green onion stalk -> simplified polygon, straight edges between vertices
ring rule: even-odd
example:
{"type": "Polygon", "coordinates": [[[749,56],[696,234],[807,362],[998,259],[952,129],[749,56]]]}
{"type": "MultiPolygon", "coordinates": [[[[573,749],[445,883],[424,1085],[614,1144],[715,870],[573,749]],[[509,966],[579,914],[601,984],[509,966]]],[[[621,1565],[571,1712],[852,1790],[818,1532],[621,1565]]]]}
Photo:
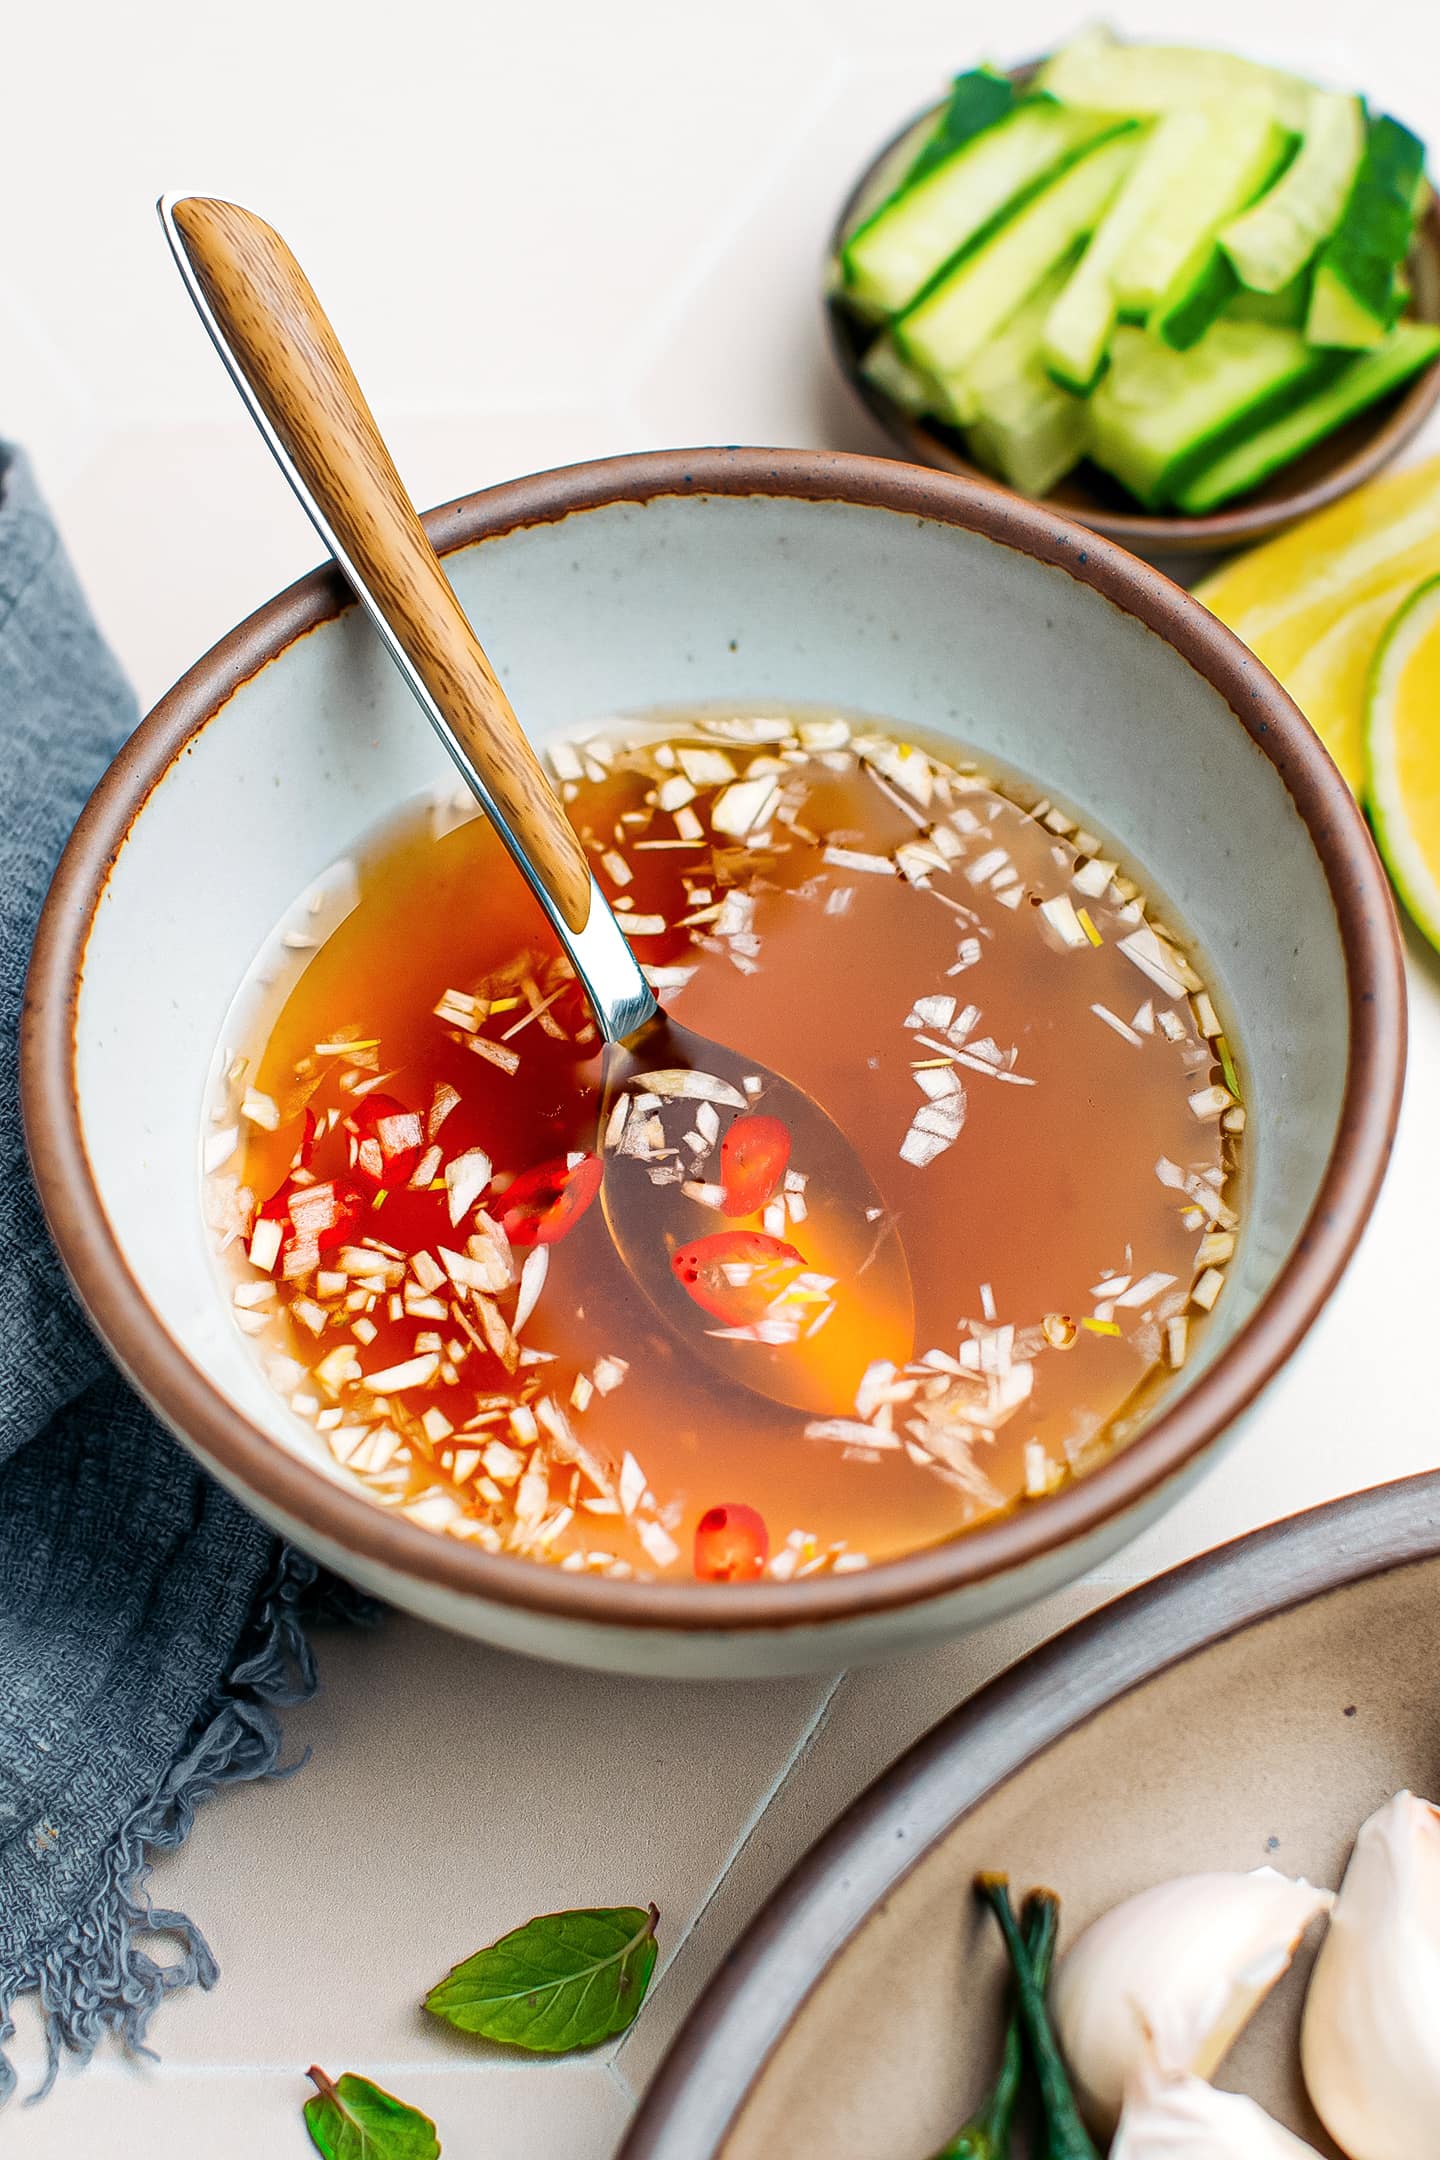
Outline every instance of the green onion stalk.
{"type": "MultiPolygon", "coordinates": [[[[1047,2008],[1044,1986],[1012,1910],[1006,1876],[982,1873],[976,1887],[990,1905],[1001,1928],[1014,1975],[1017,2014],[1039,2096],[1044,2125],[1041,2160],[1099,2160],[1098,2152],[1083,2124],[1047,2008]]],[[[1058,1901],[1049,1892],[1033,1893],[1027,1912],[1037,1899],[1049,1902],[1058,1914],[1058,1901]]]]}
{"type": "MultiPolygon", "coordinates": [[[[933,2156],[933,2160],[1009,2160],[1012,2127],[1024,2077],[1024,2037],[1018,2003],[1012,2006],[1006,2028],[1000,2068],[988,2097],[972,2118],[933,2156]]],[[[1058,1900],[1043,1891],[1028,1898],[1022,1913],[1025,1946],[1038,1987],[1043,1991],[1047,1983],[1058,1930],[1058,1900]]]]}

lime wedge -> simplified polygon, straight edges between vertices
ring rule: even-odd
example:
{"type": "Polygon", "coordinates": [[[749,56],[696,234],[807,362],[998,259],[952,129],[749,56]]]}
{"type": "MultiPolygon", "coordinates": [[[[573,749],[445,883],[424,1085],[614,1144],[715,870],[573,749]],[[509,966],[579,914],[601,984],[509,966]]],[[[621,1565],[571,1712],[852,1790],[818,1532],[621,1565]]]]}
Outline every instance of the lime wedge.
{"type": "Polygon", "coordinates": [[[1372,677],[1367,720],[1368,805],[1378,845],[1406,909],[1431,943],[1440,950],[1440,727],[1440,575],[1419,586],[1402,605],[1383,634],[1372,677]]]}

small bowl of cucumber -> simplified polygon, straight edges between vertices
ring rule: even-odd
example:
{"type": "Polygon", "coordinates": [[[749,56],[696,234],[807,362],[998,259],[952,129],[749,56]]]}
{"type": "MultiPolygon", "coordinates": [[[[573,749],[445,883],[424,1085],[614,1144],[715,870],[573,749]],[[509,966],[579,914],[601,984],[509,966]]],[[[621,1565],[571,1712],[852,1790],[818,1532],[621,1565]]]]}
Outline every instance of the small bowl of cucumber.
{"type": "Polygon", "coordinates": [[[828,263],[827,306],[835,352],[850,383],[908,457],[1043,499],[1096,531],[1150,553],[1228,548],[1279,530],[1367,480],[1417,431],[1440,400],[1440,220],[1419,137],[1363,99],[1223,51],[1124,42],[1092,28],[1040,64],[1006,73],[985,65],[956,76],[947,99],[904,129],[864,173],[838,219],[828,263]]]}

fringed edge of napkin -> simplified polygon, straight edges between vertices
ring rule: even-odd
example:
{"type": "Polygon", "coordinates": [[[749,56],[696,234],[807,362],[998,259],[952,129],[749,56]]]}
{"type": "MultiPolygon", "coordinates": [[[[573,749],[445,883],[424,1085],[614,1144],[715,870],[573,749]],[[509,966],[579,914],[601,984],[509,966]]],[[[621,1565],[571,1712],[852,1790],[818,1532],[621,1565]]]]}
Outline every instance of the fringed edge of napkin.
{"type": "Polygon", "coordinates": [[[55,2081],[63,2052],[85,2064],[106,2032],[117,2034],[128,2051],[156,2059],[144,2042],[150,2019],[168,1996],[194,1984],[209,1990],[218,1978],[219,1966],[201,1930],[187,1914],[154,1906],[147,1889],[151,1855],[183,1845],[200,1804],[225,1786],[293,1775],[309,1757],[281,1766],[282,1710],[313,1697],[318,1678],[307,1628],[318,1619],[372,1621],[379,1609],[361,1594],[323,1574],[314,1561],[285,1547],[242,1640],[238,1660],[213,1696],[161,1789],[133,1811],[104,1855],[100,1882],[61,1940],[41,1959],[16,1970],[0,1971],[0,2103],[13,2093],[18,2078],[3,2049],[14,2036],[13,2005],[25,1993],[38,1995],[47,2039],[47,2067],[43,2082],[25,2104],[43,2099],[55,2081]],[[160,1931],[178,1941],[182,1955],[162,1966],[141,1946],[141,1938],[160,1931]]]}

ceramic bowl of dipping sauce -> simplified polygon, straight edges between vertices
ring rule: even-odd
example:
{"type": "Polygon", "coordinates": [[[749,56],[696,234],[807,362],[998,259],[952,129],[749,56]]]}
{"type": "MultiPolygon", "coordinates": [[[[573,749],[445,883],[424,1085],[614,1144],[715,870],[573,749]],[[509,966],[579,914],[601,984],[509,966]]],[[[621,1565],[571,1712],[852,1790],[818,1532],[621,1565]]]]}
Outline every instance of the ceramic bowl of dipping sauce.
{"type": "Polygon", "coordinates": [[[1120,841],[1190,936],[1241,1047],[1245,1073],[1244,1229],[1218,1308],[1128,1441],[1083,1477],[951,1540],[860,1571],[733,1584],[588,1575],[480,1548],[374,1504],[270,1384],[230,1311],[201,1206],[201,1137],[214,1061],[235,992],[285,909],[391,809],[453,776],[370,628],[331,572],[308,576],[229,634],[151,713],[97,790],[62,859],[36,944],[23,1046],[24,1112],[38,1187],[65,1265],[94,1323],[138,1388],[196,1456],[255,1512],[339,1573],[425,1618],[511,1649],[606,1669],[691,1677],[834,1669],[936,1640],[1040,1598],[1134,1537],[1192,1483],[1316,1320],[1366,1223],[1391,1145],[1404,1067],[1404,991],[1393,910],[1358,809],[1297,710],[1235,638],[1164,577],[1050,511],[952,476],[879,460],[809,451],[709,450],[638,455],[531,477],[433,511],[428,527],[524,721],[539,742],[623,715],[718,702],[870,713],[1023,775],[1120,841]]]}

